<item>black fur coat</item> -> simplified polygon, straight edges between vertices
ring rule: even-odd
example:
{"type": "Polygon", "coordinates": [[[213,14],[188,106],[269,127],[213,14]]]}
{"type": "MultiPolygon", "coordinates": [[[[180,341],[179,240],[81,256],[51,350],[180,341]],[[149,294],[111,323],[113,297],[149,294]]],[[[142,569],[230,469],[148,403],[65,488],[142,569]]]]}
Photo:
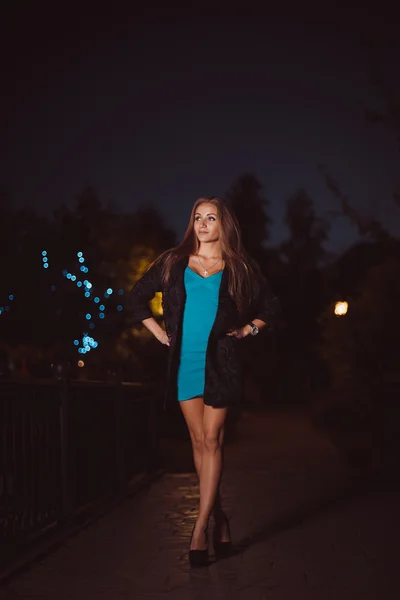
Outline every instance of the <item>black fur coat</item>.
{"type": "MultiPolygon", "coordinates": [[[[229,275],[228,269],[225,269],[221,281],[218,307],[215,321],[211,330],[206,355],[206,365],[204,399],[205,404],[215,407],[225,407],[238,403],[242,394],[243,381],[239,348],[241,340],[225,335],[230,330],[242,326],[255,319],[259,319],[267,323],[266,329],[272,329],[276,320],[278,311],[278,301],[264,278],[253,281],[253,291],[250,305],[246,314],[240,315],[228,291],[229,275]]],[[[165,328],[170,340],[167,385],[164,407],[177,398],[177,376],[180,358],[180,348],[184,307],[186,298],[184,282],[184,272],[188,262],[188,257],[184,257],[172,267],[170,280],[166,286],[162,281],[162,260],[157,261],[132,288],[128,297],[128,308],[135,324],[153,316],[148,305],[156,292],[162,292],[162,303],[165,328]]]]}

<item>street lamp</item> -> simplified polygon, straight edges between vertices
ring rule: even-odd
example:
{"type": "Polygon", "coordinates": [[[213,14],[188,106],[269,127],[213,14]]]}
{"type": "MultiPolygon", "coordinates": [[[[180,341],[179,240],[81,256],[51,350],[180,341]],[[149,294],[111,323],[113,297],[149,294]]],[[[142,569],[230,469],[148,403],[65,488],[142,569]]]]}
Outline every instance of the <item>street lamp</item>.
{"type": "Polygon", "coordinates": [[[335,303],[334,313],[338,316],[342,316],[346,314],[348,310],[348,303],[345,301],[339,301],[335,303]]]}

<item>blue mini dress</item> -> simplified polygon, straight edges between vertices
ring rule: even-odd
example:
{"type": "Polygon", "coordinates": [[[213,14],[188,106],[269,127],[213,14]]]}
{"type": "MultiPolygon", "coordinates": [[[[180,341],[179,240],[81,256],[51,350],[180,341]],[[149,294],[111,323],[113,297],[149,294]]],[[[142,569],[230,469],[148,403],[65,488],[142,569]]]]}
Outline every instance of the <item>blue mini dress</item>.
{"type": "Polygon", "coordinates": [[[180,362],[178,373],[178,401],[183,401],[199,396],[204,396],[205,374],[206,354],[209,336],[217,313],[220,286],[223,272],[221,271],[208,277],[203,277],[188,267],[186,267],[184,275],[184,282],[186,293],[186,301],[184,310],[180,362]]]}

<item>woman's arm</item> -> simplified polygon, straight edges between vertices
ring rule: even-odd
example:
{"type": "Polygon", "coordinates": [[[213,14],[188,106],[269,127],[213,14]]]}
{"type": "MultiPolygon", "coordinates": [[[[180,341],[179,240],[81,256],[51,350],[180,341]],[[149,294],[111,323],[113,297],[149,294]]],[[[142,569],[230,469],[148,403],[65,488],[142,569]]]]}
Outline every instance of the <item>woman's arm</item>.
{"type": "Polygon", "coordinates": [[[251,314],[255,316],[247,324],[228,333],[228,335],[241,339],[251,334],[252,328],[249,323],[251,322],[261,330],[266,327],[270,330],[273,330],[277,321],[279,315],[280,309],[278,298],[272,291],[266,279],[264,277],[254,282],[251,307],[251,314]]]}
{"type": "Polygon", "coordinates": [[[134,285],[128,295],[127,304],[128,309],[131,314],[134,324],[141,323],[163,344],[169,345],[169,340],[167,335],[163,328],[156,322],[148,304],[154,297],[157,292],[161,291],[162,287],[162,260],[157,260],[139,280],[134,285]]]}
{"type": "Polygon", "coordinates": [[[166,332],[153,317],[142,320],[143,325],[164,345],[170,346],[170,342],[168,336],[166,332]]]}
{"type": "MultiPolygon", "coordinates": [[[[240,328],[235,329],[227,333],[228,336],[234,337],[238,339],[241,339],[251,334],[252,328],[250,324],[246,324],[246,325],[240,328]]],[[[263,321],[257,318],[251,321],[251,324],[252,323],[258,327],[260,331],[267,325],[266,322],[263,321]]]]}

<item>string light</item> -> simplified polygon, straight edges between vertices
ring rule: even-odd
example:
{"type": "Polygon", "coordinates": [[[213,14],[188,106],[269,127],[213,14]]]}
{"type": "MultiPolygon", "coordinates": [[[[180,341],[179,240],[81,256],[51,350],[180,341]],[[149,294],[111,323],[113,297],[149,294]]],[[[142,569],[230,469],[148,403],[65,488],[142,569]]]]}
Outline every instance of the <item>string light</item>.
{"type": "MultiPolygon", "coordinates": [[[[4,313],[4,312],[8,312],[10,311],[10,307],[7,305],[3,305],[1,306],[0,307],[0,315],[4,313]]],[[[15,297],[14,296],[13,294],[9,294],[8,299],[11,301],[13,301],[15,297]]]]}
{"type": "Polygon", "coordinates": [[[43,250],[41,254],[42,254],[42,260],[43,266],[46,270],[49,267],[47,255],[47,251],[45,250],[43,250]]]}

